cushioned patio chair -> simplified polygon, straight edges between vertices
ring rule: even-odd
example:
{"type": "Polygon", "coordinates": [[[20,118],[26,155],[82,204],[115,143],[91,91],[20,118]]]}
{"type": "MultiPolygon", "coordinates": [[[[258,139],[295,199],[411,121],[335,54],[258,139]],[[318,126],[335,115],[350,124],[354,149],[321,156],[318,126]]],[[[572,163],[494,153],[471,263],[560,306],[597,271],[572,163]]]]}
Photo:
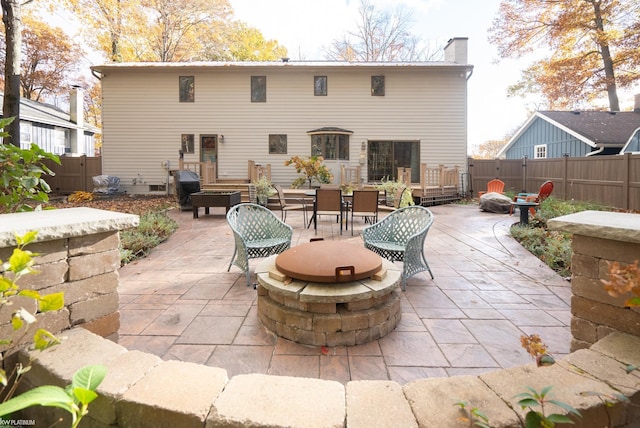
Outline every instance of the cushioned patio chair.
{"type": "Polygon", "coordinates": [[[498,179],[493,179],[487,183],[487,190],[478,192],[478,197],[480,197],[484,194],[492,192],[496,193],[503,194],[504,192],[505,183],[502,181],[498,179]]]}
{"type": "Polygon", "coordinates": [[[227,221],[233,232],[235,241],[234,253],[227,271],[234,265],[240,268],[246,275],[247,285],[250,285],[249,259],[265,257],[281,253],[291,247],[292,228],[277,217],[273,212],[266,208],[256,204],[245,203],[236,205],[230,209],[227,215],[227,221]]]}
{"type": "Polygon", "coordinates": [[[395,210],[379,222],[363,229],[363,236],[365,247],[377,253],[382,257],[392,261],[403,261],[403,270],[401,279],[402,285],[402,290],[406,290],[406,283],[408,278],[422,271],[428,271],[433,280],[433,274],[424,256],[424,245],[427,233],[434,221],[432,212],[425,207],[414,205],[395,210]]]}

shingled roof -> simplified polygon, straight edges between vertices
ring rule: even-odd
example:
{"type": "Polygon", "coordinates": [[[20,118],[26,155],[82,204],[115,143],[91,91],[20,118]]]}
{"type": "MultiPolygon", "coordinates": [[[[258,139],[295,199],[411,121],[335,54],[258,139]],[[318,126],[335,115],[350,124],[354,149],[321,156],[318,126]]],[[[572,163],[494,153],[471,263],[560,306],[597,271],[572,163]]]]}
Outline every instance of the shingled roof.
{"type": "Polygon", "coordinates": [[[581,139],[591,146],[614,147],[618,147],[622,148],[640,126],[640,112],[631,111],[627,112],[587,111],[541,111],[536,114],[541,116],[550,122],[581,139]]]}
{"type": "MultiPolygon", "coordinates": [[[[98,128],[86,123],[82,127],[71,120],[70,113],[64,111],[55,105],[33,101],[22,97],[20,100],[20,116],[21,120],[44,124],[54,126],[70,129],[83,129],[95,133],[101,132],[98,128]]],[[[0,103],[2,103],[5,95],[0,91],[0,103]]],[[[0,110],[0,117],[3,115],[0,110]]]]}

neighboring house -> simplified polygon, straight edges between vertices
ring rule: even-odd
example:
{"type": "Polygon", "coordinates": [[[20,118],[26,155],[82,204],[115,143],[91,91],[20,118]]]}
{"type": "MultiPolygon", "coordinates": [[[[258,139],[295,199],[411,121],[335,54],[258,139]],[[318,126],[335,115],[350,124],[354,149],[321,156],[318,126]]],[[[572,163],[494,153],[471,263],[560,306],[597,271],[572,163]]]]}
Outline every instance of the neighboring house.
{"type": "Polygon", "coordinates": [[[474,68],[467,63],[467,38],[449,40],[444,61],[393,63],[303,62],[284,60],[280,62],[113,63],[91,67],[102,83],[103,174],[120,178],[121,189],[133,193],[168,191],[171,184],[170,171],[177,169],[179,156],[184,156],[184,162],[214,162],[219,181],[248,180],[248,159],[260,164],[271,164],[271,181],[288,187],[298,175],[293,167],[283,165],[292,156],[322,155],[339,183],[341,165],[360,166],[365,182],[378,182],[384,177],[396,175],[398,167],[412,167],[412,181],[419,182],[420,164],[458,166],[463,173],[467,154],[467,81],[474,68]]]}
{"type": "Polygon", "coordinates": [[[530,159],[570,157],[580,157],[596,155],[608,155],[620,153],[622,148],[635,137],[637,142],[637,134],[640,127],[640,108],[633,111],[625,112],[591,111],[540,111],[531,116],[498,154],[497,158],[516,159],[526,157],[530,159]]]}
{"type": "Polygon", "coordinates": [[[640,154],[640,128],[635,130],[633,135],[627,144],[623,148],[620,153],[621,154],[629,153],[634,154],[640,154]]]}
{"type": "MultiPolygon", "coordinates": [[[[20,147],[27,150],[34,143],[44,150],[57,155],[78,156],[82,155],[95,156],[95,141],[94,136],[101,131],[93,126],[84,124],[83,115],[83,98],[81,90],[73,89],[70,98],[70,112],[66,112],[54,105],[34,101],[24,98],[20,99],[20,147]]],[[[0,92],[0,104],[5,96],[0,92]]]]}

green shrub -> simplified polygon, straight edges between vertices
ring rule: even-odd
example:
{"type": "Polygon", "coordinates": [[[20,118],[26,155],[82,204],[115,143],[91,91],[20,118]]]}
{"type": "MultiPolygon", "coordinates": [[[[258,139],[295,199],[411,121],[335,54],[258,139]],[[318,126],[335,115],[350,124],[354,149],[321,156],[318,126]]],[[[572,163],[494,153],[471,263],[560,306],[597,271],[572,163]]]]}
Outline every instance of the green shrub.
{"type": "MultiPolygon", "coordinates": [[[[25,211],[33,211],[39,205],[48,201],[48,194],[51,190],[49,186],[43,179],[41,175],[55,175],[44,163],[44,159],[48,159],[60,164],[58,156],[44,151],[35,144],[31,144],[30,149],[22,149],[13,145],[0,143],[0,213],[9,213],[25,211]]],[[[14,118],[0,119],[0,128],[7,126],[14,118]]],[[[0,132],[0,136],[7,136],[7,132],[0,132]]]]}
{"type": "Polygon", "coordinates": [[[164,212],[156,211],[141,215],[140,219],[140,223],[137,228],[123,231],[120,234],[120,244],[121,266],[137,259],[145,257],[151,249],[168,239],[171,235],[178,227],[177,223],[168,217],[164,212]]]}
{"type": "Polygon", "coordinates": [[[547,223],[549,219],[586,210],[607,210],[609,209],[598,204],[570,201],[563,201],[550,197],[541,203],[535,215],[530,221],[528,226],[514,225],[511,229],[511,234],[523,247],[536,256],[560,275],[566,278],[571,276],[571,259],[572,255],[571,244],[571,234],[547,230],[547,223]]]}
{"type": "Polygon", "coordinates": [[[525,248],[562,276],[567,277],[571,276],[570,263],[572,254],[570,234],[553,231],[548,231],[543,228],[524,226],[518,225],[511,227],[511,235],[525,248]]]}

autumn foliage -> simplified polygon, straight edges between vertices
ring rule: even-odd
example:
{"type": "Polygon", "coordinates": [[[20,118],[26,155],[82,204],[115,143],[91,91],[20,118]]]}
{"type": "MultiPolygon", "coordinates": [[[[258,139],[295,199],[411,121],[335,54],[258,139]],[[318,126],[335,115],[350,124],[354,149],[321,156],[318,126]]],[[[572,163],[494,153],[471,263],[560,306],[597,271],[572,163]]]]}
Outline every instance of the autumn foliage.
{"type": "Polygon", "coordinates": [[[534,92],[541,93],[551,109],[564,108],[574,108],[604,96],[608,97],[610,110],[620,111],[617,89],[630,87],[640,80],[640,52],[637,47],[640,41],[640,24],[637,1],[624,0],[502,0],[498,14],[489,32],[491,42],[497,46],[500,56],[504,58],[521,58],[539,49],[549,52],[548,56],[536,60],[523,73],[520,81],[511,88],[512,93],[522,95],[534,92]]]}
{"type": "Polygon", "coordinates": [[[624,305],[629,307],[634,306],[640,306],[640,270],[639,261],[637,260],[632,264],[626,265],[624,267],[617,262],[608,262],[609,272],[609,280],[601,280],[605,286],[605,290],[613,297],[629,294],[634,294],[625,301],[624,305]]]}
{"type": "Polygon", "coordinates": [[[294,181],[292,185],[296,188],[306,182],[308,183],[310,189],[315,180],[318,184],[323,183],[327,184],[332,182],[333,176],[327,167],[323,164],[324,158],[321,156],[312,156],[307,158],[303,158],[299,156],[294,156],[283,164],[286,166],[293,165],[295,168],[297,173],[302,174],[299,178],[294,181]]]}

